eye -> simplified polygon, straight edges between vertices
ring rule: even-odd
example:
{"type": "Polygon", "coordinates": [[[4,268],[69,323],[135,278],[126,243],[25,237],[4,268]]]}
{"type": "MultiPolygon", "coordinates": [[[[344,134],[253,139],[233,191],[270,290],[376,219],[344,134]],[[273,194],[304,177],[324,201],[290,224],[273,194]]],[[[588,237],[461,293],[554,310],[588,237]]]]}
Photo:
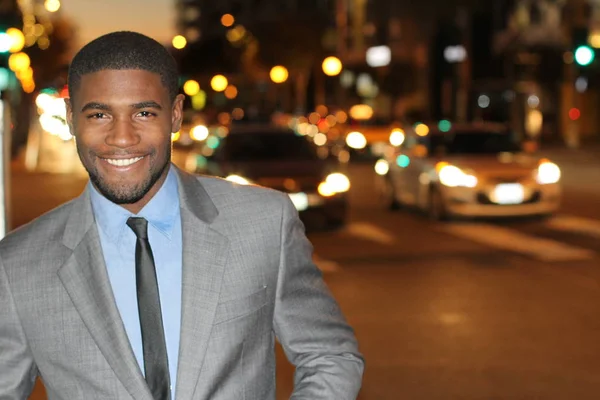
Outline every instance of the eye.
{"type": "Polygon", "coordinates": [[[87,116],[88,119],[102,119],[106,117],[106,114],[97,112],[99,113],[94,113],[87,116]]]}
{"type": "Polygon", "coordinates": [[[156,115],[155,113],[148,111],[142,111],[138,113],[138,116],[146,118],[153,117],[157,116],[156,115]]]}

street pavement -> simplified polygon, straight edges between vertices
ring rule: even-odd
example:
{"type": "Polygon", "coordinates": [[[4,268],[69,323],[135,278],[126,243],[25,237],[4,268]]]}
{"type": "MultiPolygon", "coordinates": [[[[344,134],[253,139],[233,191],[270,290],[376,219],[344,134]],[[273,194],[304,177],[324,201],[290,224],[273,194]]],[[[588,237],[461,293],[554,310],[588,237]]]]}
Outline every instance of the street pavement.
{"type": "MultiPolygon", "coordinates": [[[[350,221],[347,226],[337,231],[310,233],[317,263],[357,335],[367,366],[360,400],[434,399],[597,399],[600,391],[600,260],[600,187],[593,179],[600,169],[600,159],[590,150],[547,152],[562,167],[565,187],[564,205],[556,218],[436,223],[411,210],[392,212],[382,208],[373,194],[373,167],[368,164],[353,165],[350,171],[352,184],[350,221]]],[[[80,192],[86,183],[79,172],[32,173],[15,165],[12,176],[12,201],[13,219],[17,226],[80,192]]],[[[289,398],[293,381],[293,371],[280,350],[278,356],[278,399],[289,398]]],[[[31,399],[40,400],[45,397],[39,385],[31,399]]]]}

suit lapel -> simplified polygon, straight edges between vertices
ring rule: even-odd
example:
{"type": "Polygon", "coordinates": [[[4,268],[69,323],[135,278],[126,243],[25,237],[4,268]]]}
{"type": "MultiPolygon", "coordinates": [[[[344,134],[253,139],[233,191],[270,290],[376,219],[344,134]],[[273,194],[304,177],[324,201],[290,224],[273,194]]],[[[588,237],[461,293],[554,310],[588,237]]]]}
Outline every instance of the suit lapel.
{"type": "Polygon", "coordinates": [[[132,350],[118,310],[114,298],[105,265],[98,232],[93,219],[89,195],[86,191],[75,203],[65,229],[63,243],[74,252],[59,270],[58,274],[75,307],[106,360],[129,393],[136,400],[149,399],[151,396],[132,350]]]}
{"type": "Polygon", "coordinates": [[[191,400],[202,368],[211,332],[216,309],[218,303],[229,245],[229,240],[211,227],[210,223],[217,217],[218,213],[212,201],[196,178],[178,170],[183,237],[183,272],[182,317],[176,395],[178,400],[191,400]]]}

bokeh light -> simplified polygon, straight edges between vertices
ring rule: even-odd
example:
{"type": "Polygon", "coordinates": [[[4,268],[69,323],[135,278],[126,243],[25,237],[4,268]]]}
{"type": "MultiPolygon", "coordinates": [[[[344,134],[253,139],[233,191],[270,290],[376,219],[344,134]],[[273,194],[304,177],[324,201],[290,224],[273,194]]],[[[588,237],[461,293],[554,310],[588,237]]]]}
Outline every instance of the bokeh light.
{"type": "Polygon", "coordinates": [[[211,87],[214,91],[218,92],[222,92],[225,91],[228,85],[228,81],[226,77],[222,75],[215,75],[211,80],[211,87]]]}
{"type": "Polygon", "coordinates": [[[235,18],[230,14],[224,14],[221,18],[221,22],[223,26],[227,27],[231,27],[235,22],[235,18]]]}
{"type": "Polygon", "coordinates": [[[343,67],[341,62],[339,58],[332,56],[325,58],[322,64],[322,68],[324,73],[329,76],[336,76],[341,73],[343,67]]]}
{"type": "Polygon", "coordinates": [[[177,35],[173,38],[172,43],[173,47],[176,49],[182,49],[186,47],[187,43],[187,41],[185,37],[181,35],[177,35]]]}
{"type": "Polygon", "coordinates": [[[285,67],[278,65],[279,66],[274,66],[270,71],[270,76],[271,80],[275,83],[281,83],[285,82],[288,78],[289,74],[287,69],[285,67]]]}

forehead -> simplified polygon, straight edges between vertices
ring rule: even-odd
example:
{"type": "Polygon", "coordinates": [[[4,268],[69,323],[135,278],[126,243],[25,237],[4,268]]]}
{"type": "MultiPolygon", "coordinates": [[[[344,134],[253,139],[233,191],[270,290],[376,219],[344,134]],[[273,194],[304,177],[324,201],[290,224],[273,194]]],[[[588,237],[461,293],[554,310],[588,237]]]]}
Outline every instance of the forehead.
{"type": "Polygon", "coordinates": [[[92,99],[96,101],[106,101],[110,100],[117,101],[121,100],[125,101],[133,99],[137,100],[141,99],[159,101],[168,98],[168,90],[162,82],[160,74],[144,70],[117,70],[109,69],[86,74],[81,77],[80,83],[75,94],[75,98],[79,101],[87,101],[92,99]]]}

